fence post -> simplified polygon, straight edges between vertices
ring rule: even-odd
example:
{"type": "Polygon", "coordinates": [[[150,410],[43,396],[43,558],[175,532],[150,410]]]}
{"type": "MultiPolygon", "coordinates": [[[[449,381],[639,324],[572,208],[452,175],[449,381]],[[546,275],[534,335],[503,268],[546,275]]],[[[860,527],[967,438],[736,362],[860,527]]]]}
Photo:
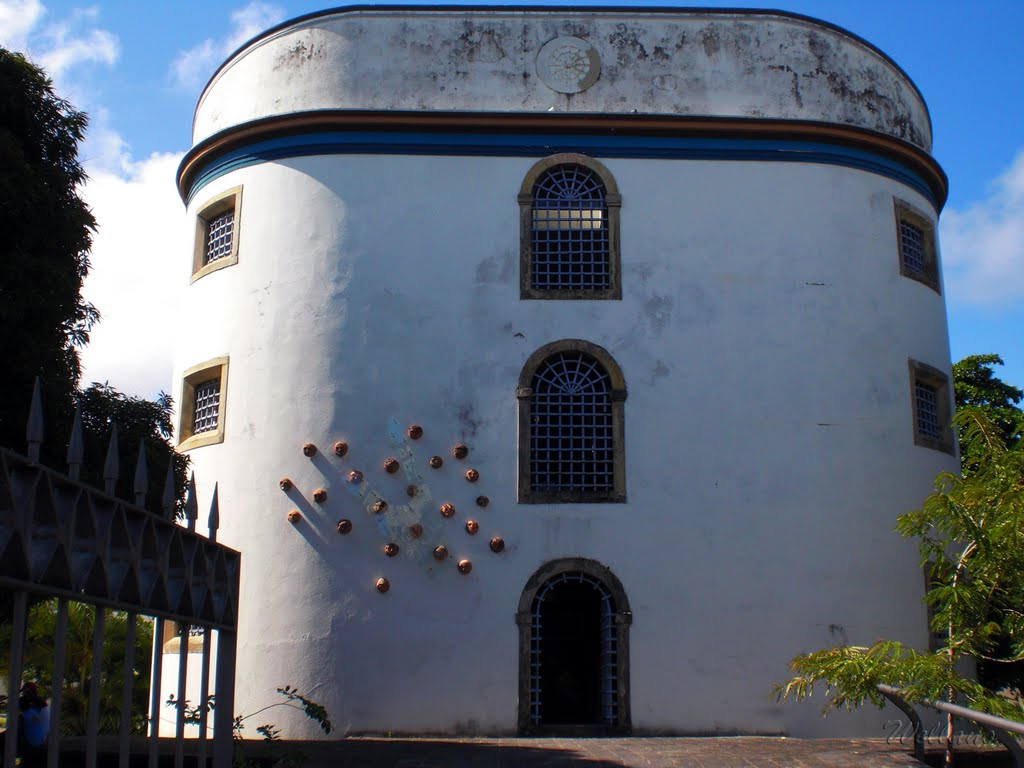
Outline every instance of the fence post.
{"type": "Polygon", "coordinates": [[[60,727],[62,700],[62,692],[66,663],[66,646],[68,615],[68,600],[60,597],[57,602],[57,609],[54,638],[54,666],[53,679],[51,685],[50,716],[51,720],[49,732],[47,738],[47,768],[58,768],[59,764],[60,740],[60,727]]]}
{"type": "Polygon", "coordinates": [[[233,753],[233,738],[235,671],[237,636],[237,631],[217,630],[218,643],[215,678],[215,688],[218,699],[214,714],[214,768],[231,768],[233,753]]]}
{"type": "Polygon", "coordinates": [[[137,628],[136,624],[137,616],[136,612],[128,611],[126,618],[125,646],[124,679],[122,693],[121,716],[119,734],[119,768],[128,768],[130,760],[130,740],[131,730],[135,643],[137,628]]]}
{"type": "Polygon", "coordinates": [[[8,674],[7,728],[4,748],[3,765],[7,768],[14,768],[15,764],[19,725],[19,698],[21,685],[28,607],[27,593],[21,590],[14,592],[11,641],[8,674]]]}

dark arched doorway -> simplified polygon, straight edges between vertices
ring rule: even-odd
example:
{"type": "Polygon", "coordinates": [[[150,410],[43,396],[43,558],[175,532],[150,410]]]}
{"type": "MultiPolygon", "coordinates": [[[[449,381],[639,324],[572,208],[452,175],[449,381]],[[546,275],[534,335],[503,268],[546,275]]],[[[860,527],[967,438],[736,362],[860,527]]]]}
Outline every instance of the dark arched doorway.
{"type": "Polygon", "coordinates": [[[548,563],[532,576],[522,594],[517,620],[520,626],[520,672],[519,729],[525,733],[568,733],[585,734],[620,733],[629,731],[628,630],[631,616],[622,586],[607,568],[591,560],[573,558],[548,563]]]}

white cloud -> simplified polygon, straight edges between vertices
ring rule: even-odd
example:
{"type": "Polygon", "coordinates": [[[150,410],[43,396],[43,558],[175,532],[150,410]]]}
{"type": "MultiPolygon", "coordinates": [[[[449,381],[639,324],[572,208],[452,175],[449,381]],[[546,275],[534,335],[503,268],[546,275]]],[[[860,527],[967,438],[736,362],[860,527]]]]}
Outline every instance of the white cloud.
{"type": "Polygon", "coordinates": [[[1024,300],[1024,150],[1021,150],[1007,171],[995,180],[988,198],[971,204],[964,210],[947,209],[943,214],[940,227],[944,276],[950,304],[996,307],[1024,300]]]}
{"type": "Polygon", "coordinates": [[[98,307],[103,319],[92,330],[90,343],[82,352],[83,384],[106,380],[122,391],[151,398],[171,386],[174,329],[173,308],[179,304],[180,293],[187,287],[187,267],[183,265],[181,255],[190,251],[184,208],[173,182],[181,154],[155,154],[145,160],[127,164],[125,172],[94,171],[82,191],[99,224],[92,248],[92,270],[83,288],[83,296],[98,307]]]}
{"type": "Polygon", "coordinates": [[[222,61],[242,44],[256,35],[284,19],[285,15],[284,10],[278,6],[258,0],[254,0],[247,5],[230,13],[231,28],[227,36],[219,40],[208,38],[190,49],[180,52],[178,57],[172,65],[172,72],[175,82],[180,86],[186,88],[195,88],[200,86],[222,61]]]}
{"type": "Polygon", "coordinates": [[[22,51],[27,49],[29,35],[45,14],[45,9],[39,0],[0,0],[0,44],[11,50],[22,51]]]}

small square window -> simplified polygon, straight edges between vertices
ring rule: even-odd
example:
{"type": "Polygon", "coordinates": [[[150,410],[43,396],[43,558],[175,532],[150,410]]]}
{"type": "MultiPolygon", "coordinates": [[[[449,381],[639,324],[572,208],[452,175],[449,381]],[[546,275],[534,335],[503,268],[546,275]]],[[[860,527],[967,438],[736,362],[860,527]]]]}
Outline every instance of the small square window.
{"type": "Polygon", "coordinates": [[[948,379],[941,371],[918,361],[909,361],[913,410],[913,420],[915,444],[953,454],[953,435],[950,427],[951,407],[948,379]]]}
{"type": "Polygon", "coordinates": [[[896,230],[901,274],[926,285],[940,293],[938,269],[935,244],[935,225],[924,213],[899,200],[895,200],[896,230]]]}
{"type": "Polygon", "coordinates": [[[181,415],[179,425],[179,451],[184,451],[205,445],[223,442],[224,430],[228,359],[224,357],[214,359],[189,369],[184,374],[181,397],[181,415]]]}
{"type": "Polygon", "coordinates": [[[197,215],[192,274],[192,282],[211,272],[237,263],[239,234],[241,195],[241,187],[235,187],[204,204],[197,215]]]}

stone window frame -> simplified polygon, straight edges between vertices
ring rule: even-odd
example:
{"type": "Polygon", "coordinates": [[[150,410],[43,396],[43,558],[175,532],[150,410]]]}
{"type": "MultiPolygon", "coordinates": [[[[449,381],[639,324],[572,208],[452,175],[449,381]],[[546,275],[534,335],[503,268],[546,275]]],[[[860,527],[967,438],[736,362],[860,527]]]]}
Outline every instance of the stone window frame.
{"type": "Polygon", "coordinates": [[[624,404],[627,397],[627,389],[621,369],[609,352],[599,345],[580,339],[564,339],[544,345],[532,353],[524,365],[520,375],[516,394],[518,402],[518,504],[598,503],[625,503],[627,499],[626,489],[624,423],[624,404]],[[532,413],[531,397],[533,393],[532,384],[535,373],[548,358],[561,352],[582,352],[596,359],[604,368],[609,378],[612,413],[613,445],[613,489],[608,491],[537,491],[532,488],[530,466],[531,421],[532,413]]]}
{"type": "Polygon", "coordinates": [[[196,217],[191,283],[215,271],[237,264],[239,247],[242,197],[242,186],[235,186],[206,201],[201,207],[196,217]],[[212,262],[206,263],[206,244],[210,221],[229,210],[234,210],[231,253],[212,262]]]}
{"type": "Polygon", "coordinates": [[[627,735],[631,732],[630,655],[629,632],[632,621],[632,612],[622,583],[608,567],[597,561],[580,557],[555,559],[544,564],[531,575],[522,591],[515,619],[519,629],[519,659],[517,727],[521,736],[560,730],[557,726],[533,726],[530,715],[531,661],[533,602],[537,593],[547,581],[565,572],[580,572],[599,581],[607,588],[615,603],[614,622],[616,628],[617,678],[616,683],[618,696],[617,721],[613,726],[602,725],[570,727],[575,735],[627,735]]]}
{"type": "Polygon", "coordinates": [[[520,212],[520,299],[579,300],[618,300],[622,299],[621,276],[620,222],[621,195],[614,178],[606,166],[593,158],[579,153],[559,153],[545,158],[535,163],[525,175],[518,197],[520,212]],[[532,287],[533,210],[534,190],[539,179],[547,170],[559,165],[579,165],[595,173],[605,186],[605,205],[608,211],[609,269],[609,287],[601,289],[540,289],[532,287]]]}
{"type": "Polygon", "coordinates": [[[899,260],[900,274],[925,285],[941,295],[935,231],[935,222],[925,212],[898,198],[893,198],[895,221],[895,231],[899,260]],[[901,225],[904,221],[922,231],[922,252],[923,270],[919,271],[909,268],[903,252],[903,239],[901,233],[901,225]]]}
{"type": "Polygon", "coordinates": [[[183,374],[180,400],[180,409],[177,451],[183,452],[207,445],[222,443],[225,437],[226,407],[228,391],[228,377],[229,359],[226,355],[211,359],[187,369],[183,374]],[[218,405],[217,429],[192,434],[195,411],[195,390],[197,385],[218,377],[220,381],[220,393],[218,405]]]}
{"type": "Polygon", "coordinates": [[[914,444],[954,455],[954,441],[951,423],[952,413],[952,402],[949,378],[940,369],[910,358],[908,362],[910,385],[910,398],[914,444]],[[936,438],[923,434],[918,421],[917,386],[919,382],[934,389],[940,427],[941,437],[936,438]]]}

